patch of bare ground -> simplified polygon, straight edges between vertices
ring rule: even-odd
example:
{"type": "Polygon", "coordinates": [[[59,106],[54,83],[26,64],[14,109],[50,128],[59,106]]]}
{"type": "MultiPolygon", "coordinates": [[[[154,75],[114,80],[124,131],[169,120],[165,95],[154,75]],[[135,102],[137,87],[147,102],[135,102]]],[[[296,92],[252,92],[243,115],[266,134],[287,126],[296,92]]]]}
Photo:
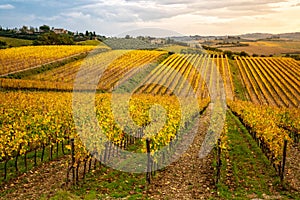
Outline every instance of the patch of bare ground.
{"type": "Polygon", "coordinates": [[[284,179],[292,188],[293,189],[299,192],[300,192],[300,156],[299,158],[300,152],[300,144],[297,144],[293,143],[295,144],[290,144],[287,152],[286,165],[286,171],[284,179]]]}
{"type": "Polygon", "coordinates": [[[198,131],[192,143],[186,152],[175,162],[158,173],[157,177],[152,181],[148,188],[148,197],[152,199],[207,199],[214,196],[214,191],[215,187],[214,180],[214,170],[212,165],[213,159],[213,152],[203,159],[199,159],[199,154],[200,148],[204,140],[209,124],[210,110],[210,106],[200,118],[199,123],[199,129],[193,131],[198,131]]]}
{"type": "Polygon", "coordinates": [[[38,199],[42,197],[48,198],[54,195],[57,191],[61,189],[64,184],[64,177],[66,177],[67,170],[66,163],[66,158],[62,158],[62,159],[45,163],[38,167],[32,170],[27,172],[15,179],[10,181],[6,184],[2,185],[0,189],[0,193],[7,193],[2,197],[0,199],[10,199],[19,200],[34,199],[38,199]]]}

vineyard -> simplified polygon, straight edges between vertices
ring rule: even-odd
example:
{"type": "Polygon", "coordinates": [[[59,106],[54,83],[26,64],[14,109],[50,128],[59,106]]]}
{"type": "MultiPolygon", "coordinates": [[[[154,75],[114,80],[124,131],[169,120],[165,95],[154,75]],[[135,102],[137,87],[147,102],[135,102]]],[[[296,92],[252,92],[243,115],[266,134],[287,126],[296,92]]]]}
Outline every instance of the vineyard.
{"type": "Polygon", "coordinates": [[[29,46],[27,47],[22,47],[6,49],[0,51],[0,74],[1,76],[9,74],[13,72],[25,70],[29,68],[34,67],[45,64],[51,62],[70,56],[91,51],[96,47],[94,46],[41,46],[35,47],[29,46]]]}
{"type": "Polygon", "coordinates": [[[116,50],[89,56],[87,59],[75,61],[58,68],[34,75],[25,77],[26,80],[14,80],[0,79],[0,86],[3,88],[12,88],[35,89],[57,90],[68,91],[72,91],[73,89],[75,78],[76,80],[76,84],[80,84],[85,90],[89,89],[91,82],[85,78],[88,76],[90,80],[102,75],[97,88],[101,90],[108,90],[114,87],[114,86],[121,78],[125,78],[124,75],[130,72],[134,73],[141,68],[155,61],[167,53],[163,51],[154,51],[138,50],[132,51],[120,50],[116,50]],[[82,76],[78,75],[79,69],[82,76]]]}
{"type": "Polygon", "coordinates": [[[240,71],[241,76],[248,93],[249,99],[253,102],[257,104],[268,105],[282,107],[294,107],[298,108],[300,101],[300,80],[299,65],[295,60],[287,58],[257,58],[237,57],[236,62],[240,71]]]}
{"type": "MultiPolygon", "coordinates": [[[[37,151],[48,146],[56,147],[60,144],[64,144],[69,143],[70,138],[75,139],[75,159],[76,165],[90,158],[90,153],[84,147],[83,141],[86,139],[96,141],[97,146],[89,147],[93,149],[99,154],[104,154],[104,147],[99,139],[101,139],[98,134],[93,135],[85,128],[86,124],[80,124],[81,130],[80,138],[76,131],[72,116],[72,93],[38,92],[31,93],[21,92],[9,92],[5,93],[1,93],[1,112],[6,114],[1,116],[2,127],[0,137],[1,144],[0,153],[0,160],[6,163],[11,159],[21,156],[25,156],[30,152],[37,151]],[[7,102],[6,99],[16,99],[12,102],[7,102]]],[[[185,108],[185,113],[178,112],[180,106],[175,97],[169,97],[142,95],[132,97],[129,110],[135,123],[141,127],[144,127],[152,121],[147,114],[151,106],[158,102],[167,110],[166,123],[164,126],[155,136],[151,135],[151,130],[145,130],[146,137],[142,134],[139,139],[145,144],[141,146],[140,152],[146,152],[145,138],[151,138],[152,142],[150,150],[154,152],[170,143],[171,140],[177,137],[175,133],[180,129],[185,129],[186,124],[190,122],[193,118],[207,106],[209,100],[203,100],[199,101],[199,111],[192,107],[185,108]],[[186,121],[180,121],[181,118],[186,121]]],[[[110,105],[112,96],[109,94],[100,94],[96,96],[96,112],[100,126],[106,136],[114,145],[122,147],[127,145],[125,142],[129,135],[115,122],[110,105]]],[[[119,111],[125,108],[121,107],[125,99],[122,95],[118,95],[116,104],[121,106],[116,108],[119,111]]],[[[126,121],[127,116],[120,120],[126,121]]],[[[84,119],[89,116],[83,116],[84,119]]],[[[155,124],[152,128],[155,130],[155,124]]],[[[3,177],[6,178],[6,172],[3,177]]],[[[67,149],[72,147],[66,146],[67,149]]],[[[18,170],[17,163],[16,170],[18,170]]]]}
{"type": "MultiPolygon", "coordinates": [[[[261,188],[254,188],[254,183],[248,184],[249,174],[246,179],[236,178],[240,172],[250,173],[263,155],[266,160],[262,170],[271,171],[272,190],[264,189],[271,195],[273,190],[280,195],[298,197],[300,190],[299,142],[300,138],[300,64],[292,58],[272,57],[238,57],[230,58],[221,53],[182,54],[169,52],[165,50],[116,50],[94,51],[96,46],[30,46],[0,50],[0,135],[0,183],[9,188],[13,187],[10,181],[20,177],[20,171],[25,173],[53,162],[61,161],[65,172],[63,184],[70,188],[75,185],[79,187],[94,173],[99,169],[104,177],[109,171],[105,166],[119,166],[115,169],[132,172],[142,172],[146,174],[147,187],[134,186],[134,191],[146,199],[153,194],[162,196],[164,192],[156,192],[155,188],[176,163],[182,162],[176,170],[185,170],[193,175],[202,167],[194,165],[199,158],[200,147],[194,144],[189,148],[189,136],[194,135],[203,142],[213,143],[215,147],[203,162],[210,172],[197,179],[195,184],[206,184],[204,188],[194,186],[189,180],[176,179],[181,176],[172,172],[173,179],[166,179],[158,188],[172,187],[166,190],[172,199],[176,191],[171,188],[179,187],[178,182],[194,190],[186,189],[187,194],[194,194],[193,198],[203,197],[207,198],[220,197],[227,199],[236,197],[247,198],[234,192],[239,184],[245,188],[253,188],[258,192],[242,190],[251,196],[254,192],[259,197],[261,188]],[[37,71],[42,65],[86,53],[87,56],[47,70],[37,71]],[[246,157],[250,150],[251,165],[245,161],[247,170],[230,163],[246,157]],[[187,149],[187,153],[168,167],[167,163],[173,161],[173,154],[177,155],[177,149],[187,149]],[[240,100],[238,94],[239,84],[246,90],[244,101],[240,100]],[[233,145],[233,130],[237,131],[242,140],[233,145]],[[224,122],[220,113],[222,103],[227,105],[224,122]],[[6,76],[24,72],[19,80],[6,76]],[[243,144],[247,146],[239,157],[235,154],[243,144]],[[129,164],[127,159],[134,153],[146,155],[135,157],[129,164]],[[256,155],[252,149],[255,144],[260,149],[256,155]],[[230,188],[234,179],[238,180],[235,187],[230,188]],[[218,126],[222,126],[222,133],[218,133],[218,126]],[[35,73],[24,73],[36,68],[35,73]],[[244,128],[251,139],[246,139],[244,128]],[[228,191],[220,187],[225,183],[228,191]],[[283,192],[283,187],[287,188],[288,194],[283,192]],[[159,178],[155,175],[154,170],[158,173],[159,178]]],[[[131,192],[122,197],[130,197],[131,192]]],[[[263,172],[262,177],[268,173],[263,172]]]]}
{"type": "Polygon", "coordinates": [[[234,91],[232,79],[230,75],[230,70],[228,60],[222,55],[185,54],[175,54],[170,56],[154,69],[144,83],[144,86],[140,88],[135,92],[140,93],[144,93],[166,95],[176,94],[182,96],[189,96],[193,93],[200,97],[205,98],[209,97],[208,88],[211,88],[213,83],[217,82],[220,88],[222,83],[225,90],[227,99],[233,99],[234,96],[233,91],[234,91]]]}
{"type": "MultiPolygon", "coordinates": [[[[263,146],[264,150],[272,163],[277,164],[282,161],[282,152],[284,141],[289,139],[288,132],[281,127],[278,126],[280,120],[278,119],[281,112],[285,111],[278,111],[277,110],[278,114],[274,114],[274,110],[264,107],[256,106],[250,103],[242,102],[229,102],[228,104],[230,108],[236,115],[240,117],[242,122],[251,130],[257,140],[259,140],[260,145],[263,146]]],[[[293,120],[296,121],[296,119],[293,120]]]]}

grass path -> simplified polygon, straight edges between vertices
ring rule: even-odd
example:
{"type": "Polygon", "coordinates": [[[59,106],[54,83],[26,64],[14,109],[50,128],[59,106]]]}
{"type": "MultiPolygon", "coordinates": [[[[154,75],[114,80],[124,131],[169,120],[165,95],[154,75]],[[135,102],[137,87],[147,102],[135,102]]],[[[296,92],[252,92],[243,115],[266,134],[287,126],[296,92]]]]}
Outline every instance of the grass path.
{"type": "Polygon", "coordinates": [[[223,151],[222,160],[223,164],[221,172],[221,181],[218,187],[219,194],[222,199],[258,199],[256,198],[265,199],[300,199],[299,193],[289,190],[288,188],[281,184],[280,179],[276,172],[255,142],[247,130],[235,116],[231,112],[227,112],[227,122],[228,132],[226,138],[226,150],[223,151]]]}

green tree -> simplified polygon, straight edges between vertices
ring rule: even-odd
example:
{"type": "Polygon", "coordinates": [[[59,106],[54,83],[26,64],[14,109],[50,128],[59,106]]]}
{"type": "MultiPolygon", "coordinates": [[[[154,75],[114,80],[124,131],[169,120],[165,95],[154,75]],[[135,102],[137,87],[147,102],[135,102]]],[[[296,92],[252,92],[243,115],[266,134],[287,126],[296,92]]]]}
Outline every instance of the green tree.
{"type": "Polygon", "coordinates": [[[240,56],[248,57],[249,56],[246,52],[242,51],[240,54],[240,56]]]}
{"type": "Polygon", "coordinates": [[[40,26],[39,29],[41,32],[49,32],[50,31],[50,27],[47,25],[42,25],[44,26],[40,26]]]}
{"type": "Polygon", "coordinates": [[[33,33],[35,32],[35,28],[31,26],[30,25],[29,31],[33,33]]]}
{"type": "Polygon", "coordinates": [[[53,32],[48,32],[39,36],[37,40],[34,41],[34,45],[67,45],[74,44],[73,38],[70,35],[66,34],[57,34],[53,32]]]}
{"type": "Polygon", "coordinates": [[[27,26],[24,26],[18,30],[22,31],[20,32],[23,33],[27,33],[28,29],[29,30],[27,26]]]}
{"type": "Polygon", "coordinates": [[[226,50],[225,49],[224,54],[226,54],[229,59],[232,59],[233,57],[233,52],[231,51],[226,50]]]}

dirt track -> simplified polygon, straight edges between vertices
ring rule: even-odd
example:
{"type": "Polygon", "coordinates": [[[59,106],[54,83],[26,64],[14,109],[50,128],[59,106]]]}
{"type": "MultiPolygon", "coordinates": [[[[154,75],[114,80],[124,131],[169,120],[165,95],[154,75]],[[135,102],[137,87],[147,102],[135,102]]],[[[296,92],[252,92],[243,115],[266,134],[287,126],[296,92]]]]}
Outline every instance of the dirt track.
{"type": "Polygon", "coordinates": [[[159,173],[157,177],[153,180],[148,190],[148,197],[152,199],[207,199],[213,195],[214,183],[214,171],[212,165],[213,154],[211,151],[210,155],[202,159],[199,158],[199,154],[200,148],[205,137],[206,130],[208,129],[209,123],[210,108],[208,108],[205,113],[201,116],[199,128],[193,142],[190,146],[188,150],[176,161],[159,173]]]}

